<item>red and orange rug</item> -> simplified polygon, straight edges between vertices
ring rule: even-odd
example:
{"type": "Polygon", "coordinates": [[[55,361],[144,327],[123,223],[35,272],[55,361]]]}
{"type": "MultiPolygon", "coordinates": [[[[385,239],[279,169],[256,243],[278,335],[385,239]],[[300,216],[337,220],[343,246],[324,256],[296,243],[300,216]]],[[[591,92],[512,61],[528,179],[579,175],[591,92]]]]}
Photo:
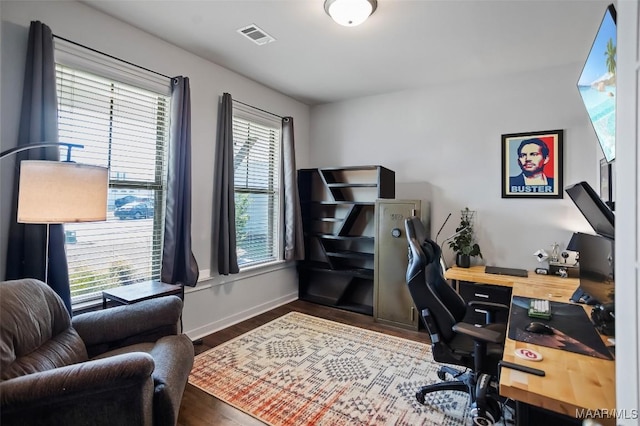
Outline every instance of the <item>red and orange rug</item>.
{"type": "Polygon", "coordinates": [[[272,426],[350,425],[412,425],[465,425],[468,411],[468,396],[460,392],[438,392],[427,395],[428,405],[422,406],[415,399],[415,391],[424,384],[438,382],[437,372],[439,365],[433,362],[429,345],[427,345],[294,312],[288,314],[197,356],[189,379],[189,383],[272,426]]]}

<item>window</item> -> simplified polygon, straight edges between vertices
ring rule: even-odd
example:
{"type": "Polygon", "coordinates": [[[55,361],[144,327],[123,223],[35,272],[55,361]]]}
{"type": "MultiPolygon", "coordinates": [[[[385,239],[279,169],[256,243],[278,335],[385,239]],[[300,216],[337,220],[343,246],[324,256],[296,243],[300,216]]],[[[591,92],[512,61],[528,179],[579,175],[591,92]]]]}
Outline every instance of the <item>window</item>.
{"type": "Polygon", "coordinates": [[[276,261],[281,258],[281,243],[278,237],[281,226],[280,209],[281,202],[280,191],[280,136],[281,124],[279,120],[256,109],[234,102],[233,123],[234,159],[234,183],[237,249],[238,264],[240,269],[276,261]]]}
{"type": "Polygon", "coordinates": [[[73,148],[72,161],[109,167],[110,171],[107,222],[64,224],[72,301],[74,305],[100,298],[103,289],[160,278],[166,177],[167,149],[169,134],[169,81],[165,79],[166,89],[163,93],[117,80],[113,75],[123,74],[123,79],[131,80],[130,76],[104,63],[91,63],[98,71],[87,72],[86,68],[60,63],[59,58],[68,59],[68,51],[60,51],[56,44],[56,61],[59,131],[59,141],[84,145],[83,149],[73,148]]]}

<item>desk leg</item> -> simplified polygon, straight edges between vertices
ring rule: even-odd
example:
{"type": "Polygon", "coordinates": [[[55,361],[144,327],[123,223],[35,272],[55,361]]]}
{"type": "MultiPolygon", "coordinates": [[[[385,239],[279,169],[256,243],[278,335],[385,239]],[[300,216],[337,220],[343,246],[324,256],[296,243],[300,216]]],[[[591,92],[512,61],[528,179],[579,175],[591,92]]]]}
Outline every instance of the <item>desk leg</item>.
{"type": "Polygon", "coordinates": [[[102,309],[106,309],[107,307],[107,300],[105,296],[103,294],[102,299],[102,309]]]}
{"type": "Polygon", "coordinates": [[[516,410],[515,408],[516,424],[518,426],[529,426],[529,416],[530,418],[529,406],[528,404],[516,401],[516,410]]]}

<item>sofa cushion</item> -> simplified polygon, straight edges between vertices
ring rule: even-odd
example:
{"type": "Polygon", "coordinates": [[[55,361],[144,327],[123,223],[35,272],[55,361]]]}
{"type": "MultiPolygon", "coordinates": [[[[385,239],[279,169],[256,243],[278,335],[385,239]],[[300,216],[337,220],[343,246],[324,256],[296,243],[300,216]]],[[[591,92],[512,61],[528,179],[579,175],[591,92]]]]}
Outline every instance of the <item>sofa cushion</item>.
{"type": "Polygon", "coordinates": [[[0,283],[0,298],[2,305],[0,312],[0,380],[6,380],[23,375],[47,370],[88,360],[85,346],[78,334],[71,326],[70,317],[61,299],[47,284],[35,279],[21,279],[0,283]]]}

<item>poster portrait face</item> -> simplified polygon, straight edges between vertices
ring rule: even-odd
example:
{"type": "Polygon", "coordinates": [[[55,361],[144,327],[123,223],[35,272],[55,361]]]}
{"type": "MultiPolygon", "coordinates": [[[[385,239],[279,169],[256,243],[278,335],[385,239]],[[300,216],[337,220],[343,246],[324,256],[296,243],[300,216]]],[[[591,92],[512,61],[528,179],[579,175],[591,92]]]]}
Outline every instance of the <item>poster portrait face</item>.
{"type": "Polygon", "coordinates": [[[501,178],[502,198],[563,198],[562,165],[562,150],[563,130],[509,134],[502,134],[502,173],[501,178]]]}

